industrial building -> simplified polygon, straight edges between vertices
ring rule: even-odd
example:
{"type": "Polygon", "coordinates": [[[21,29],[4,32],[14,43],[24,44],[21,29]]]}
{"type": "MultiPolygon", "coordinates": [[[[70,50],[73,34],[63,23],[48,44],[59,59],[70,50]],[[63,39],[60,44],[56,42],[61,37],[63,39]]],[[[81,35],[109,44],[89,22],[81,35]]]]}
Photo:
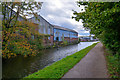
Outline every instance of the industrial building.
{"type": "Polygon", "coordinates": [[[45,46],[49,45],[53,45],[53,25],[52,25],[43,18],[43,17],[39,15],[38,14],[37,19],[34,17],[30,18],[29,21],[30,21],[38,26],[38,32],[41,34],[46,34],[51,35],[47,38],[49,39],[43,39],[43,42],[45,46]]]}
{"type": "Polygon", "coordinates": [[[79,41],[78,40],[78,33],[76,31],[66,28],[54,25],[54,42],[59,42],[66,41],[70,43],[75,42],[79,41]]]}
{"type": "Polygon", "coordinates": [[[53,45],[53,43],[66,41],[70,43],[74,42],[78,42],[78,33],[76,31],[66,28],[54,25],[51,24],[42,17],[43,16],[38,15],[37,19],[38,18],[37,20],[35,17],[33,17],[28,20],[37,25],[38,25],[38,32],[41,34],[47,34],[51,36],[47,38],[49,39],[47,40],[44,39],[44,45],[53,45]]]}
{"type": "MultiPolygon", "coordinates": [[[[51,35],[47,38],[49,39],[45,39],[44,37],[43,42],[44,46],[52,45],[56,42],[61,42],[66,41],[70,43],[75,42],[79,41],[78,40],[78,33],[76,31],[66,28],[50,24],[47,20],[46,20],[41,16],[39,15],[38,14],[37,19],[34,17],[31,18],[27,20],[27,21],[34,23],[37,27],[37,29],[36,30],[41,34],[51,35]]],[[[24,21],[24,19],[26,22],[26,19],[23,18],[23,17],[19,15],[18,17],[18,21],[24,21]]],[[[7,6],[9,12],[10,11],[14,11],[11,13],[15,15],[17,13],[13,10],[10,10],[9,6],[8,8],[7,6]]],[[[1,14],[0,17],[3,17],[1,14]]],[[[34,38],[34,34],[32,37],[34,38]]]]}

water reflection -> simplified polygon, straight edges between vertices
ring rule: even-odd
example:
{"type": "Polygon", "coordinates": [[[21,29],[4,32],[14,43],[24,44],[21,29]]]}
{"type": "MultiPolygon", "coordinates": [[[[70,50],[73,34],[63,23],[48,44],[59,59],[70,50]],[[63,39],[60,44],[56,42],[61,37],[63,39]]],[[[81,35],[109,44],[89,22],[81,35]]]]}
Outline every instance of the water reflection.
{"type": "Polygon", "coordinates": [[[7,60],[4,61],[2,66],[3,70],[2,68],[3,72],[2,70],[3,73],[2,74],[3,78],[19,78],[24,77],[39,70],[39,69],[43,69],[44,67],[49,65],[57,61],[63,59],[61,58],[65,58],[65,57],[74,53],[82,49],[83,49],[88,46],[92,45],[92,44],[96,42],[81,42],[81,43],[73,45],[71,45],[64,47],[60,47],[59,49],[55,48],[53,49],[41,50],[37,56],[27,57],[25,58],[21,56],[19,56],[15,58],[7,60]]]}

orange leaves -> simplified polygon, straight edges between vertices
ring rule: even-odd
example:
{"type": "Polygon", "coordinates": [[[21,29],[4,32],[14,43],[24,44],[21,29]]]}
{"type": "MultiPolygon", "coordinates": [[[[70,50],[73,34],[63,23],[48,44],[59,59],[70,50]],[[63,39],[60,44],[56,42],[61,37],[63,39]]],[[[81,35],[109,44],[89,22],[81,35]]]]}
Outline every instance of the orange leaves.
{"type": "Polygon", "coordinates": [[[21,35],[17,33],[12,33],[8,36],[10,37],[6,39],[8,39],[6,43],[5,42],[5,46],[3,46],[3,48],[2,53],[4,54],[2,54],[3,58],[9,58],[17,56],[17,54],[24,55],[24,56],[31,55],[35,55],[35,51],[34,53],[33,49],[31,49],[31,45],[29,44],[27,38],[26,40],[25,35],[21,35]]]}
{"type": "Polygon", "coordinates": [[[6,47],[3,51],[2,49],[2,57],[5,58],[10,58],[10,56],[14,54],[13,53],[11,54],[11,53],[6,47]]]}
{"type": "Polygon", "coordinates": [[[3,57],[6,58],[8,58],[13,57],[18,55],[16,54],[20,54],[25,56],[26,57],[28,55],[35,55],[35,51],[34,53],[33,49],[31,49],[31,45],[25,41],[18,42],[12,41],[14,42],[11,41],[9,46],[7,45],[6,44],[5,48],[2,53],[3,53],[3,57]],[[9,49],[12,48],[14,49],[9,49]],[[10,51],[9,52],[9,50],[10,50],[10,51]]]}
{"type": "Polygon", "coordinates": [[[38,27],[37,25],[32,23],[33,22],[22,21],[23,22],[18,21],[20,22],[17,22],[17,25],[13,27],[12,25],[11,28],[6,28],[4,27],[2,32],[3,36],[2,34],[3,40],[3,45],[2,49],[3,47],[2,54],[3,58],[9,58],[14,57],[18,55],[22,55],[26,57],[29,56],[35,56],[37,52],[37,50],[41,48],[42,38],[45,36],[41,34],[39,34],[38,30],[37,32],[38,27]],[[32,35],[36,36],[38,38],[34,38],[36,39],[32,41],[35,41],[33,44],[28,41],[30,40],[32,35]]]}
{"type": "Polygon", "coordinates": [[[98,7],[98,5],[95,6],[98,7]]]}

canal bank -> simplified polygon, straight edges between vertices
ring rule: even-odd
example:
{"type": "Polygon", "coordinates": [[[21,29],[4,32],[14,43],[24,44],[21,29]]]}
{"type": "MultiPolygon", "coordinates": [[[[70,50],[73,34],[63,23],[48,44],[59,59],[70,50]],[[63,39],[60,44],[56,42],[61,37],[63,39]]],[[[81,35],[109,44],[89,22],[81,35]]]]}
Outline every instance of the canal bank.
{"type": "Polygon", "coordinates": [[[71,55],[66,57],[67,58],[63,58],[62,60],[56,62],[51,65],[44,68],[45,69],[39,70],[39,71],[32,74],[24,78],[24,79],[29,78],[53,78],[60,79],[65,73],[69,71],[69,69],[70,69],[84,57],[97,43],[94,43],[93,45],[86,47],[86,48],[79,51],[71,55]]]}
{"type": "Polygon", "coordinates": [[[51,64],[60,60],[63,58],[65,58],[67,56],[74,54],[76,52],[80,51],[82,49],[86,48],[88,46],[92,45],[93,43],[97,43],[95,42],[81,42],[81,43],[73,45],[66,46],[64,47],[60,47],[59,49],[57,48],[42,50],[38,52],[40,53],[36,56],[25,57],[21,56],[6,60],[2,63],[2,74],[3,78],[21,78],[29,75],[33,73],[38,71],[39,70],[44,68],[49,65],[51,65],[51,64]]]}

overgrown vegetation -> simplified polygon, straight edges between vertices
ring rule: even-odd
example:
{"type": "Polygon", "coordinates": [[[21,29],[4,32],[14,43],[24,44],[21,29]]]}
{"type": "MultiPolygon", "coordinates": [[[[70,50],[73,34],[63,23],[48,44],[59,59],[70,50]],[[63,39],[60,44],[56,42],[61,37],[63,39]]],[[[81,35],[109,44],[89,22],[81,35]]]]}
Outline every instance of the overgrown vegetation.
{"type": "Polygon", "coordinates": [[[62,46],[70,45],[68,44],[70,43],[66,40],[63,40],[63,42],[59,44],[62,46]]]}
{"type": "Polygon", "coordinates": [[[110,50],[105,49],[105,54],[107,62],[107,66],[110,76],[110,78],[120,78],[120,67],[119,64],[120,66],[119,55],[117,54],[113,55],[112,52],[108,51],[110,50]]]}
{"type": "Polygon", "coordinates": [[[43,34],[39,34],[38,30],[37,32],[35,28],[37,28],[37,26],[30,22],[24,21],[22,22],[18,22],[16,26],[15,27],[7,28],[4,26],[3,27],[2,36],[3,34],[2,39],[3,39],[2,46],[3,44],[2,49],[2,54],[3,58],[8,58],[13,57],[19,55],[24,55],[25,57],[28,56],[32,56],[30,55],[35,56],[37,52],[37,51],[44,48],[43,45],[43,38],[44,38],[47,36],[43,34]],[[34,38],[31,37],[35,36],[34,37],[34,38]]]}
{"type": "Polygon", "coordinates": [[[80,41],[69,42],[66,40],[61,41],[63,42],[56,41],[58,42],[54,42],[53,47],[52,45],[53,49],[55,47],[61,47],[71,45],[80,43],[80,41]]]}
{"type": "Polygon", "coordinates": [[[31,2],[26,1],[22,2],[3,2],[1,3],[2,7],[2,56],[3,58],[7,58],[14,57],[18,55],[22,55],[26,57],[27,56],[36,55],[38,49],[44,48],[42,46],[42,41],[43,37],[47,36],[46,35],[40,34],[36,30],[38,26],[35,24],[33,24],[33,23],[26,20],[26,17],[33,15],[36,17],[37,17],[37,13],[41,8],[42,3],[36,2],[31,2]],[[34,36],[34,39],[31,38],[34,36]]]}
{"type": "Polygon", "coordinates": [[[86,48],[80,51],[75,53],[72,55],[68,56],[65,58],[64,58],[61,60],[52,64],[53,65],[48,66],[41,70],[39,70],[39,71],[32,74],[24,78],[24,79],[28,78],[32,78],[30,79],[35,78],[33,79],[37,78],[35,79],[40,78],[51,78],[60,79],[67,71],[68,73],[69,68],[70,69],[84,57],[97,43],[92,44],[94,45],[89,46],[86,48]]]}
{"type": "MultiPolygon", "coordinates": [[[[106,47],[113,51],[113,54],[117,54],[118,52],[120,55],[120,33],[119,35],[120,27],[120,2],[79,2],[78,0],[77,5],[80,7],[84,5],[85,7],[85,11],[81,12],[78,12],[74,11],[74,15],[76,15],[76,17],[72,17],[76,19],[75,20],[79,21],[81,18],[83,23],[83,24],[86,29],[91,31],[90,32],[91,34],[95,34],[96,37],[99,38],[106,47]]],[[[81,10],[83,10],[82,8],[81,10]]]]}

